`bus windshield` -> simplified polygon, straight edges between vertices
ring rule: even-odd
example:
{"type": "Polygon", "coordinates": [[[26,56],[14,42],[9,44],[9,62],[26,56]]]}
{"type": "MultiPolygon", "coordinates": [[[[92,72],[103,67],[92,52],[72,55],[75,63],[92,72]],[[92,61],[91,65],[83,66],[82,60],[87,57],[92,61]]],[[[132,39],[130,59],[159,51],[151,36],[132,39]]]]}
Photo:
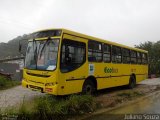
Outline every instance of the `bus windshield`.
{"type": "Polygon", "coordinates": [[[26,54],[25,63],[25,67],[26,69],[30,69],[35,70],[35,69],[40,70],[55,70],[56,68],[57,63],[58,49],[59,43],[59,39],[53,39],[49,40],[38,40],[40,41],[34,40],[29,42],[28,45],[26,54]]]}

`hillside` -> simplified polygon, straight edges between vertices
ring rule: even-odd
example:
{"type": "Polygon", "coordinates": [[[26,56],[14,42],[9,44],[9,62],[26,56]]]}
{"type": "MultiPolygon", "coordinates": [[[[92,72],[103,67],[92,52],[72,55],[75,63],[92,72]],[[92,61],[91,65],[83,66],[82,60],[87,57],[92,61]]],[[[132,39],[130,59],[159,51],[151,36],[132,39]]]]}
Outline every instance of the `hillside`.
{"type": "Polygon", "coordinates": [[[11,40],[7,43],[0,43],[0,59],[9,58],[20,56],[22,55],[19,53],[19,41],[22,45],[22,50],[24,55],[26,50],[27,45],[27,41],[30,36],[31,35],[26,35],[26,34],[22,36],[19,36],[11,40]]]}

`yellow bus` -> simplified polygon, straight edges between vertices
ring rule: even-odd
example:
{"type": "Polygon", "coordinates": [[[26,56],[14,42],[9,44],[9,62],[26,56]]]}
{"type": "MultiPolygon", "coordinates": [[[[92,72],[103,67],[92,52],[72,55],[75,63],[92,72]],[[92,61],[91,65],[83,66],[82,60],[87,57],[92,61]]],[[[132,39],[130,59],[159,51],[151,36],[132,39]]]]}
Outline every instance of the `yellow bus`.
{"type": "Polygon", "coordinates": [[[28,88],[55,95],[64,95],[76,93],[80,93],[91,94],[97,90],[124,85],[128,85],[129,88],[134,88],[136,84],[141,81],[146,79],[148,75],[148,52],[144,50],[139,49],[130,47],[109,41],[97,38],[82,34],[72,31],[64,29],[50,29],[46,30],[43,30],[33,33],[31,39],[28,40],[28,47],[26,52],[25,63],[23,74],[22,86],[28,88]]]}

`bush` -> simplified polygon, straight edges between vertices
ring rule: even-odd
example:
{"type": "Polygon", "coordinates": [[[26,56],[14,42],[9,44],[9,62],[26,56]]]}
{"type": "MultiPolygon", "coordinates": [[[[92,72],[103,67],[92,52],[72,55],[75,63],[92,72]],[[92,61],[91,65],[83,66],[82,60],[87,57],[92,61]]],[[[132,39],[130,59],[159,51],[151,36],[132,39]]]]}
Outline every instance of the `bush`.
{"type": "Polygon", "coordinates": [[[36,100],[35,113],[36,114],[40,115],[39,117],[42,119],[62,119],[60,118],[64,119],[64,117],[70,117],[76,115],[82,114],[95,111],[96,105],[92,97],[93,96],[85,95],[81,95],[83,96],[77,95],[72,95],[68,97],[64,99],[64,98],[59,99],[52,96],[48,96],[42,97],[36,100]]]}
{"type": "Polygon", "coordinates": [[[18,81],[12,80],[6,77],[2,76],[0,76],[0,89],[4,89],[9,88],[13,86],[19,85],[21,83],[18,81]]]}
{"type": "Polygon", "coordinates": [[[5,87],[9,79],[8,79],[4,77],[0,76],[0,87],[5,87]]]}
{"type": "Polygon", "coordinates": [[[56,120],[65,119],[77,116],[81,114],[86,114],[84,113],[92,112],[96,109],[96,105],[94,101],[92,96],[86,95],[72,95],[68,97],[62,98],[58,98],[50,95],[46,95],[46,96],[36,98],[33,102],[34,102],[33,106],[32,108],[28,109],[31,106],[29,106],[23,102],[23,103],[19,109],[19,110],[15,111],[11,110],[9,110],[13,112],[7,112],[7,114],[12,115],[12,113],[18,115],[18,119],[29,120],[27,119],[44,120],[48,120],[52,119],[56,120]]]}

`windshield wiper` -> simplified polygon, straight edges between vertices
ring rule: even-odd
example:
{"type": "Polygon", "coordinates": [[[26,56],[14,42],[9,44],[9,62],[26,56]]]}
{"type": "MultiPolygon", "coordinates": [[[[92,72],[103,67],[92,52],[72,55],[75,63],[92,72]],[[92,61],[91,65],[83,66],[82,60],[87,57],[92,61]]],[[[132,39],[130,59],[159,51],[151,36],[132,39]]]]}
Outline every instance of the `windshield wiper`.
{"type": "MultiPolygon", "coordinates": [[[[51,40],[51,38],[49,36],[48,38],[42,47],[42,49],[41,49],[39,58],[41,59],[42,53],[49,40],[51,40]]],[[[40,50],[40,47],[39,48],[40,50]]]]}
{"type": "Polygon", "coordinates": [[[33,47],[34,53],[34,57],[36,68],[37,70],[37,54],[38,56],[37,51],[37,47],[35,39],[33,39],[33,47]],[[34,46],[36,46],[35,50],[34,51],[34,46]]]}

